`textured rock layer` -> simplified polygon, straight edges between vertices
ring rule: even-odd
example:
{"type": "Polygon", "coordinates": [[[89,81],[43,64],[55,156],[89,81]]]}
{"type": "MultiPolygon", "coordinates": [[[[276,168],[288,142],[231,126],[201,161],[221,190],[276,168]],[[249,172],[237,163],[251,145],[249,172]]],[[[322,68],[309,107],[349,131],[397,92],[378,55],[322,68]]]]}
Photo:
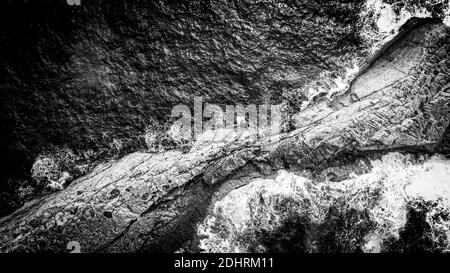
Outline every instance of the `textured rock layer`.
{"type": "MultiPolygon", "coordinates": [[[[352,83],[347,91],[329,98],[319,97],[295,117],[295,131],[257,140],[246,140],[229,136],[223,142],[197,143],[189,152],[169,151],[157,154],[135,153],[114,162],[100,165],[88,175],[77,180],[64,190],[29,203],[14,213],[0,220],[0,247],[2,251],[64,251],[68,241],[79,241],[83,252],[102,252],[174,251],[183,247],[193,251],[198,244],[197,225],[204,219],[215,203],[235,188],[250,183],[255,176],[266,178],[280,170],[319,172],[326,176],[326,169],[340,164],[343,171],[349,163],[344,157],[354,158],[361,153],[380,153],[393,150],[434,152],[440,149],[442,140],[449,123],[450,66],[449,49],[450,29],[437,20],[414,20],[407,24],[397,38],[383,48],[365,67],[352,83]]],[[[358,238],[370,231],[369,227],[363,227],[354,231],[362,233],[353,237],[358,238]]],[[[358,211],[350,211],[348,217],[366,217],[358,211]]],[[[339,211],[333,217],[342,217],[339,211]]]]}
{"type": "Polygon", "coordinates": [[[55,147],[69,147],[81,156],[87,153],[95,154],[88,160],[101,161],[114,156],[117,148],[122,155],[145,148],[143,136],[147,128],[153,129],[154,124],[163,124],[169,120],[171,108],[179,103],[191,105],[195,96],[203,96],[204,100],[219,104],[280,103],[284,91],[301,95],[298,90],[324,72],[340,74],[355,58],[365,55],[364,46],[359,36],[357,21],[361,5],[346,0],[332,1],[293,1],[287,3],[239,1],[83,1],[82,6],[68,6],[66,0],[54,1],[40,0],[36,1],[5,1],[1,2],[0,57],[0,105],[1,131],[0,178],[4,185],[9,178],[26,178],[37,155],[55,147]]]}

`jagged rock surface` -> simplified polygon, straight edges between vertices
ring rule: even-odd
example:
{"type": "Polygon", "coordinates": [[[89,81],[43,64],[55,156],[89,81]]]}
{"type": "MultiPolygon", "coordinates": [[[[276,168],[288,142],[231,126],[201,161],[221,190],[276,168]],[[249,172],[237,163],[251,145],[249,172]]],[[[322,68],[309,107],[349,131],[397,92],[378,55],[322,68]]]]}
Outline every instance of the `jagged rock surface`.
{"type": "Polygon", "coordinates": [[[79,241],[84,252],[97,252],[174,251],[188,244],[197,245],[196,226],[208,213],[210,206],[234,188],[249,183],[253,177],[271,176],[279,169],[299,170],[324,168],[342,155],[371,151],[380,152],[392,150],[436,151],[449,123],[450,64],[449,49],[450,29],[440,22],[426,20],[411,24],[393,42],[386,46],[354,81],[348,91],[331,99],[321,98],[296,116],[296,130],[253,142],[227,137],[224,142],[199,143],[188,152],[170,151],[158,154],[134,153],[116,162],[101,165],[90,174],[78,180],[62,191],[26,204],[23,208],[0,220],[0,251],[65,251],[68,241],[79,241]]]}
{"type": "MultiPolygon", "coordinates": [[[[123,155],[147,148],[143,139],[147,126],[151,129],[153,124],[163,124],[170,118],[171,108],[180,103],[191,106],[195,96],[203,96],[204,100],[219,104],[280,103],[284,91],[295,93],[309,81],[319,78],[321,73],[326,72],[338,74],[354,60],[366,54],[365,46],[359,35],[357,20],[362,3],[357,4],[347,0],[323,1],[308,0],[279,3],[274,2],[228,1],[84,1],[81,6],[68,6],[66,0],[52,1],[42,0],[41,1],[2,1],[0,9],[0,64],[0,112],[1,126],[0,181],[1,189],[6,192],[8,179],[29,179],[29,172],[36,157],[48,149],[69,147],[82,157],[87,154],[87,161],[101,162],[118,154],[123,155]]],[[[9,205],[0,191],[0,212],[9,205]]]]}

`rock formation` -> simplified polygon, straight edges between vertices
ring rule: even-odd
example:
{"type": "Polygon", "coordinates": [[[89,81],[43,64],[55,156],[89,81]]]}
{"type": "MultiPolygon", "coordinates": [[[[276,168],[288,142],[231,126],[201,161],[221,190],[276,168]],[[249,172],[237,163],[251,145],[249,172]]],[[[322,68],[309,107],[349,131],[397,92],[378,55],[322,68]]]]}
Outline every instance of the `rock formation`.
{"type": "MultiPolygon", "coordinates": [[[[359,185],[361,178],[354,178],[345,169],[362,170],[360,175],[373,171],[379,174],[381,170],[367,163],[357,167],[355,162],[369,162],[368,157],[376,157],[391,151],[433,153],[442,149],[450,119],[450,57],[450,29],[438,20],[411,20],[394,40],[381,49],[366,65],[345,92],[331,97],[319,97],[293,117],[295,130],[256,140],[229,136],[220,141],[208,143],[197,142],[189,152],[173,150],[154,154],[133,153],[119,160],[99,165],[89,174],[76,180],[64,190],[29,202],[15,212],[0,220],[0,251],[44,251],[63,252],[70,241],[80,242],[82,252],[146,252],[199,251],[202,244],[208,245],[208,240],[200,240],[198,230],[211,217],[211,213],[219,214],[215,208],[234,189],[266,179],[268,184],[281,171],[297,177],[303,175],[311,181],[298,183],[298,187],[304,187],[292,202],[293,206],[314,210],[334,210],[327,213],[319,213],[331,218],[324,221],[304,219],[302,214],[293,215],[296,233],[291,236],[299,245],[293,250],[310,251],[359,251],[382,250],[403,251],[405,245],[413,243],[407,235],[401,237],[403,241],[388,248],[371,237],[384,236],[382,232],[374,233],[374,223],[379,224],[367,211],[347,208],[342,210],[337,204],[356,201],[361,206],[382,200],[374,192],[390,186],[384,183],[382,187],[359,185]],[[339,240],[339,244],[328,243],[329,249],[305,243],[312,238],[321,238],[319,242],[339,240]],[[346,232],[325,234],[324,229],[332,231],[334,221],[341,222],[344,217],[348,226],[337,226],[346,232]],[[323,202],[332,191],[343,191],[333,195],[337,201],[323,202]],[[307,237],[304,232],[313,230],[318,235],[307,237]],[[314,200],[322,200],[322,207],[314,207],[314,200]],[[366,194],[353,189],[368,189],[373,191],[366,194]],[[362,219],[361,226],[354,224],[362,219]]],[[[249,243],[247,248],[254,251],[284,250],[277,241],[274,246],[253,246],[249,243]]],[[[406,191],[408,201],[415,200],[412,191],[406,191]]],[[[288,233],[292,228],[279,226],[288,233]]],[[[441,251],[446,250],[430,246],[432,250],[441,251]]],[[[259,201],[252,202],[267,202],[264,197],[259,201]]],[[[410,174],[404,180],[412,179],[410,174]]]]}
{"type": "Polygon", "coordinates": [[[318,3],[311,0],[281,4],[268,2],[228,1],[112,1],[90,0],[79,6],[68,6],[65,0],[49,1],[45,0],[29,1],[19,0],[0,3],[0,51],[0,110],[1,128],[0,181],[0,216],[11,210],[8,200],[3,201],[2,194],[8,186],[8,180],[29,180],[29,172],[38,155],[67,147],[80,157],[80,165],[102,162],[145,149],[144,136],[147,130],[153,131],[159,126],[164,127],[170,116],[171,107],[181,103],[191,106],[194,96],[202,96],[205,101],[221,104],[281,103],[283,92],[289,91],[302,99],[301,87],[326,72],[339,74],[357,58],[366,54],[366,46],[359,37],[358,16],[362,4],[355,4],[345,0],[318,3]]]}

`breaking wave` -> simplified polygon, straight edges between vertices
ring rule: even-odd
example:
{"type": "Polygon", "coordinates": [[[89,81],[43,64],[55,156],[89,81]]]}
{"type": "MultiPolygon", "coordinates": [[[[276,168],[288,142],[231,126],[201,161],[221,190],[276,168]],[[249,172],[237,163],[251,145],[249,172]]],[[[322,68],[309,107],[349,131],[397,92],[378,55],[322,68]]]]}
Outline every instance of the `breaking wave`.
{"type": "Polygon", "coordinates": [[[316,182],[285,170],[279,171],[274,179],[255,179],[249,184],[233,191],[215,204],[213,211],[198,228],[198,234],[202,239],[199,246],[207,252],[324,252],[334,247],[346,252],[380,252],[387,251],[404,238],[405,229],[418,230],[411,223],[411,211],[421,210],[424,221],[430,228],[427,233],[432,244],[443,251],[449,249],[450,229],[450,188],[450,161],[440,156],[424,157],[417,158],[412,155],[405,155],[398,153],[391,153],[371,162],[373,168],[368,174],[356,175],[341,182],[316,182]]]}

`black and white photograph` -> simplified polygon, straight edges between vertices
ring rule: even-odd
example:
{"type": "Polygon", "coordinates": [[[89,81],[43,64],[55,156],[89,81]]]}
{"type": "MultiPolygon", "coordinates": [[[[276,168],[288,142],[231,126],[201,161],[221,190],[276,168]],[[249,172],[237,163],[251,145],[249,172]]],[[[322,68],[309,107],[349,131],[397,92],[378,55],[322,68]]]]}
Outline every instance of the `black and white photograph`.
{"type": "Polygon", "coordinates": [[[29,254],[49,253],[76,256],[71,254],[171,254],[171,268],[212,270],[216,267],[265,269],[273,267],[279,254],[341,254],[450,253],[450,0],[43,0],[1,0],[0,9],[0,253],[29,254]]]}

